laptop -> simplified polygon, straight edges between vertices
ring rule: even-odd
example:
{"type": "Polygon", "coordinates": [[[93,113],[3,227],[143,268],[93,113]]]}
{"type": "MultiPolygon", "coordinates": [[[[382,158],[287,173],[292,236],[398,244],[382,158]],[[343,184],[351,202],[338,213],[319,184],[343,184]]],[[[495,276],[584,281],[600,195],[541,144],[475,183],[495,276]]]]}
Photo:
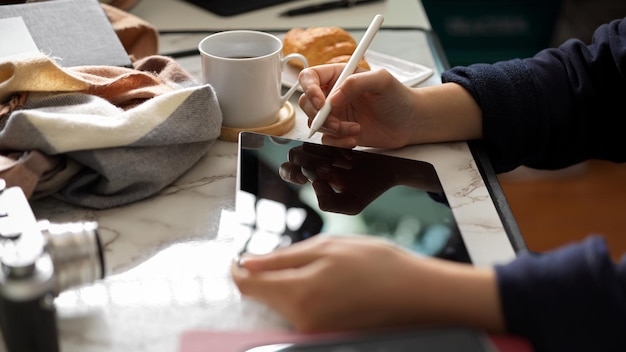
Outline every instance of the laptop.
{"type": "Polygon", "coordinates": [[[240,240],[242,253],[262,254],[317,235],[339,235],[354,234],[383,237],[419,255],[427,255],[464,263],[472,263],[468,251],[436,171],[432,164],[422,161],[358,150],[337,148],[319,144],[243,131],[239,137],[235,216],[240,225],[247,229],[245,239],[240,240]],[[311,180],[319,180],[314,189],[311,180]]]}
{"type": "Polygon", "coordinates": [[[232,16],[245,13],[256,10],[288,2],[295,0],[217,0],[184,0],[220,16],[232,16]]]}

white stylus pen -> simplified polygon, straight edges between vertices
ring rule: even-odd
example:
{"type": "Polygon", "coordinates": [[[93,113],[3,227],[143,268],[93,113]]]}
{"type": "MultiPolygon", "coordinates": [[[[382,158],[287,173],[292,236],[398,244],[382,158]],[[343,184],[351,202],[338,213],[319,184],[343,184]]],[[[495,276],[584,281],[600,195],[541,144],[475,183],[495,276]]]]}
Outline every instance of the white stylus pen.
{"type": "MultiPolygon", "coordinates": [[[[338,88],[345,79],[355,71],[358,65],[382,24],[384,19],[382,15],[377,14],[372,21],[340,75],[328,95],[329,98],[334,91],[338,88]]],[[[309,138],[311,138],[324,124],[332,108],[327,98],[322,108],[318,111],[311,124],[309,138]]]]}

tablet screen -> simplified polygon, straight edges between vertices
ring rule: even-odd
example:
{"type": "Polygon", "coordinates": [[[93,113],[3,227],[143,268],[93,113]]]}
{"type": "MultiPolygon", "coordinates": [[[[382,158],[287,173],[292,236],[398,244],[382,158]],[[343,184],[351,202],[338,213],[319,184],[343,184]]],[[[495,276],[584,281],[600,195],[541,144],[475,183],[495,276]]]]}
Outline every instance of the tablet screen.
{"type": "Polygon", "coordinates": [[[359,150],[344,149],[318,144],[248,132],[242,132],[239,138],[236,207],[237,221],[251,229],[241,252],[264,253],[316,235],[366,235],[384,237],[418,254],[438,257],[470,264],[470,258],[436,171],[431,163],[359,150]]]}

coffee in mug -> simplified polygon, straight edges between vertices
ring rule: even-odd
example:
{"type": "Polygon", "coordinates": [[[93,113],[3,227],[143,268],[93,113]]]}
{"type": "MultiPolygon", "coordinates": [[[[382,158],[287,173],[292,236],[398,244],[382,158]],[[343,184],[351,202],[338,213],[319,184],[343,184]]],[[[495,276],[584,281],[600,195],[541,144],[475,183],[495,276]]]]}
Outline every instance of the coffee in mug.
{"type": "Polygon", "coordinates": [[[198,46],[201,57],[203,83],[209,84],[214,88],[223,116],[223,126],[237,129],[256,128],[270,125],[278,120],[281,109],[299,86],[298,81],[294,82],[290,89],[283,95],[282,90],[282,71],[285,64],[290,60],[296,59],[302,61],[306,68],[308,65],[305,57],[299,54],[282,55],[283,42],[279,38],[266,32],[246,30],[231,30],[213,34],[204,38],[198,46]]]}

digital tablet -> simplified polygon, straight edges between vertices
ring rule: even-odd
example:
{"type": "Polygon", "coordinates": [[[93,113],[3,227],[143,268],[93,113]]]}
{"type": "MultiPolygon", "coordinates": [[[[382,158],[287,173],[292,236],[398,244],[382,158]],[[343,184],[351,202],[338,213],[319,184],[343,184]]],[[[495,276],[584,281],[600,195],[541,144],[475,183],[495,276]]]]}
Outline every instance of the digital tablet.
{"type": "Polygon", "coordinates": [[[329,339],[325,341],[313,341],[275,344],[256,346],[244,352],[416,352],[497,352],[496,348],[490,341],[487,334],[482,331],[466,328],[449,327],[451,328],[424,328],[414,330],[381,332],[329,339]]]}
{"type": "Polygon", "coordinates": [[[362,235],[383,237],[417,254],[437,257],[471,264],[469,255],[435,168],[428,162],[380,154],[369,151],[339,148],[308,142],[243,131],[239,137],[237,181],[235,212],[238,223],[250,229],[240,251],[261,254],[318,235],[362,235]]]}

